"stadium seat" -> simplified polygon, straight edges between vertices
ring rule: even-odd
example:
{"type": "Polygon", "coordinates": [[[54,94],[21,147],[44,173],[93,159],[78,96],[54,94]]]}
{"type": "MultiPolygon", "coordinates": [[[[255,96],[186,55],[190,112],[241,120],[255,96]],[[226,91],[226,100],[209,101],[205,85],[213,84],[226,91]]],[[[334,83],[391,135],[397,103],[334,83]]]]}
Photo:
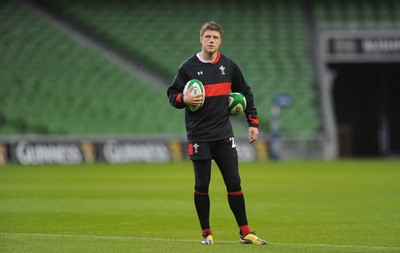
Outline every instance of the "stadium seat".
{"type": "MultiPolygon", "coordinates": [[[[298,0],[281,1],[277,0],[266,1],[256,0],[249,2],[225,1],[193,1],[189,4],[183,0],[175,1],[172,9],[170,1],[156,0],[141,1],[37,0],[36,3],[45,5],[59,17],[71,23],[110,46],[115,48],[148,67],[172,79],[180,63],[199,50],[199,30],[202,23],[209,20],[220,22],[225,29],[224,42],[220,51],[236,61],[252,87],[263,127],[267,128],[272,100],[275,94],[286,93],[294,98],[293,108],[285,110],[282,120],[282,130],[287,134],[319,133],[320,125],[315,98],[313,71],[308,52],[302,1],[298,0]],[[292,116],[302,117],[298,121],[310,124],[294,124],[291,120],[292,116]],[[213,4],[214,8],[210,9],[208,4],[213,4]],[[311,110],[310,114],[300,113],[311,110]],[[182,10],[176,15],[176,9],[182,10]]],[[[2,88],[14,97],[4,102],[8,108],[19,108],[17,114],[5,112],[3,114],[15,120],[27,117],[24,113],[27,106],[37,109],[33,115],[39,119],[47,113],[52,122],[44,123],[45,115],[37,124],[49,124],[51,133],[55,134],[66,131],[70,134],[140,134],[149,133],[181,134],[185,132],[181,113],[166,104],[165,87],[156,87],[125,71],[90,49],[69,38],[40,17],[17,2],[2,3],[0,21],[5,32],[0,45],[8,50],[1,61],[7,61],[7,66],[18,65],[18,73],[9,67],[0,71],[0,80],[6,85],[2,88]],[[18,104],[15,99],[18,95],[21,101],[36,100],[31,104],[18,104]],[[20,81],[23,88],[15,86],[16,79],[20,81]]],[[[316,17],[324,24],[337,22],[344,15],[339,3],[329,1],[330,10],[324,9],[324,5],[314,1],[316,17]]],[[[380,13],[392,17],[394,10],[380,13]]],[[[373,8],[367,7],[365,12],[370,13],[373,8]]],[[[357,8],[350,8],[349,12],[355,12],[357,8]]]]}
{"type": "MultiPolygon", "coordinates": [[[[144,110],[151,99],[163,94],[162,101],[166,100],[165,91],[123,70],[98,54],[74,41],[54,27],[35,13],[18,3],[11,1],[3,4],[0,13],[0,22],[5,31],[0,42],[0,47],[4,50],[1,59],[0,77],[1,89],[0,111],[3,119],[0,128],[0,135],[31,134],[105,135],[120,134],[157,134],[161,128],[153,126],[163,125],[167,117],[178,120],[181,116],[175,114],[167,115],[162,113],[160,118],[153,115],[157,107],[149,107],[149,111],[144,110]],[[143,124],[137,122],[142,120],[149,124],[143,124]],[[143,102],[142,97],[148,100],[143,102]],[[135,116],[126,116],[131,114],[135,116]]],[[[180,126],[173,125],[164,134],[182,134],[185,130],[180,126]]]]}

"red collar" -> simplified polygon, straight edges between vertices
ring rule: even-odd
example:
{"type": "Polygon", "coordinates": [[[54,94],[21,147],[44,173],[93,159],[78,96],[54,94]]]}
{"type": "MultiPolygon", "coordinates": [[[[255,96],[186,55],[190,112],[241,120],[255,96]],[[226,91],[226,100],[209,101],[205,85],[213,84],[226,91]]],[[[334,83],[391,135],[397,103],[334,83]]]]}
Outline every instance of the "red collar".
{"type": "Polygon", "coordinates": [[[219,61],[220,57],[220,52],[217,52],[217,56],[215,60],[209,63],[211,64],[215,64],[219,61]]]}
{"type": "Polygon", "coordinates": [[[199,55],[200,53],[195,55],[197,56],[197,57],[200,62],[212,64],[216,64],[219,60],[221,55],[219,51],[217,52],[217,56],[215,60],[210,62],[206,61],[203,61],[200,55],[199,55]]]}

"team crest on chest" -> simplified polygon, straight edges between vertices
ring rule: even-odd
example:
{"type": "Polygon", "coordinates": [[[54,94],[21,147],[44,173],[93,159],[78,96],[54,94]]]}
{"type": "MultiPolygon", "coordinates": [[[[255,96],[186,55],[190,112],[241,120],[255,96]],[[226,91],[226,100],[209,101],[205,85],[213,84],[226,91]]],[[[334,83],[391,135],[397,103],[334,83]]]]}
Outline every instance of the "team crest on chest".
{"type": "Polygon", "coordinates": [[[226,68],[225,67],[221,65],[219,69],[221,70],[221,75],[225,75],[225,70],[226,68]]]}

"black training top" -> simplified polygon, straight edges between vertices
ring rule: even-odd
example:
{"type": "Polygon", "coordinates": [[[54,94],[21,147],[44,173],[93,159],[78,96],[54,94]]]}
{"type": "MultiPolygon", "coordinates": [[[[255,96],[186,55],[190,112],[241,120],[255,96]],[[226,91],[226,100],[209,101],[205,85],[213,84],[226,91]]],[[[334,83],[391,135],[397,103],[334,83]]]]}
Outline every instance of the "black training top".
{"type": "Polygon", "coordinates": [[[245,112],[249,126],[258,127],[257,111],[254,104],[253,95],[237,64],[227,57],[218,52],[217,58],[212,62],[203,62],[195,55],[182,63],[175,76],[170,87],[168,88],[167,93],[170,104],[178,109],[185,108],[185,117],[188,142],[206,142],[224,139],[233,136],[232,126],[229,120],[229,115],[228,111],[229,103],[229,95],[232,91],[241,93],[246,97],[247,105],[245,112]],[[186,83],[192,79],[198,79],[203,83],[205,91],[205,100],[203,106],[199,109],[193,112],[187,108],[183,101],[183,90],[186,83]]]}

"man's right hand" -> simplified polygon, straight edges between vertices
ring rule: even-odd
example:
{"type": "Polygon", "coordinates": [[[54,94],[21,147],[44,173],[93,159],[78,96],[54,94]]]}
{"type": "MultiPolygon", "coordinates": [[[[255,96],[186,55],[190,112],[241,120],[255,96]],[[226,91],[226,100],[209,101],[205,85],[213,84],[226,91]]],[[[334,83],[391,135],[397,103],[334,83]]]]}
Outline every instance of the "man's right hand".
{"type": "Polygon", "coordinates": [[[195,86],[191,86],[186,92],[184,95],[183,100],[186,105],[189,105],[198,106],[202,105],[204,98],[204,94],[201,93],[199,94],[194,95],[192,91],[193,91],[194,87],[195,86]]]}

